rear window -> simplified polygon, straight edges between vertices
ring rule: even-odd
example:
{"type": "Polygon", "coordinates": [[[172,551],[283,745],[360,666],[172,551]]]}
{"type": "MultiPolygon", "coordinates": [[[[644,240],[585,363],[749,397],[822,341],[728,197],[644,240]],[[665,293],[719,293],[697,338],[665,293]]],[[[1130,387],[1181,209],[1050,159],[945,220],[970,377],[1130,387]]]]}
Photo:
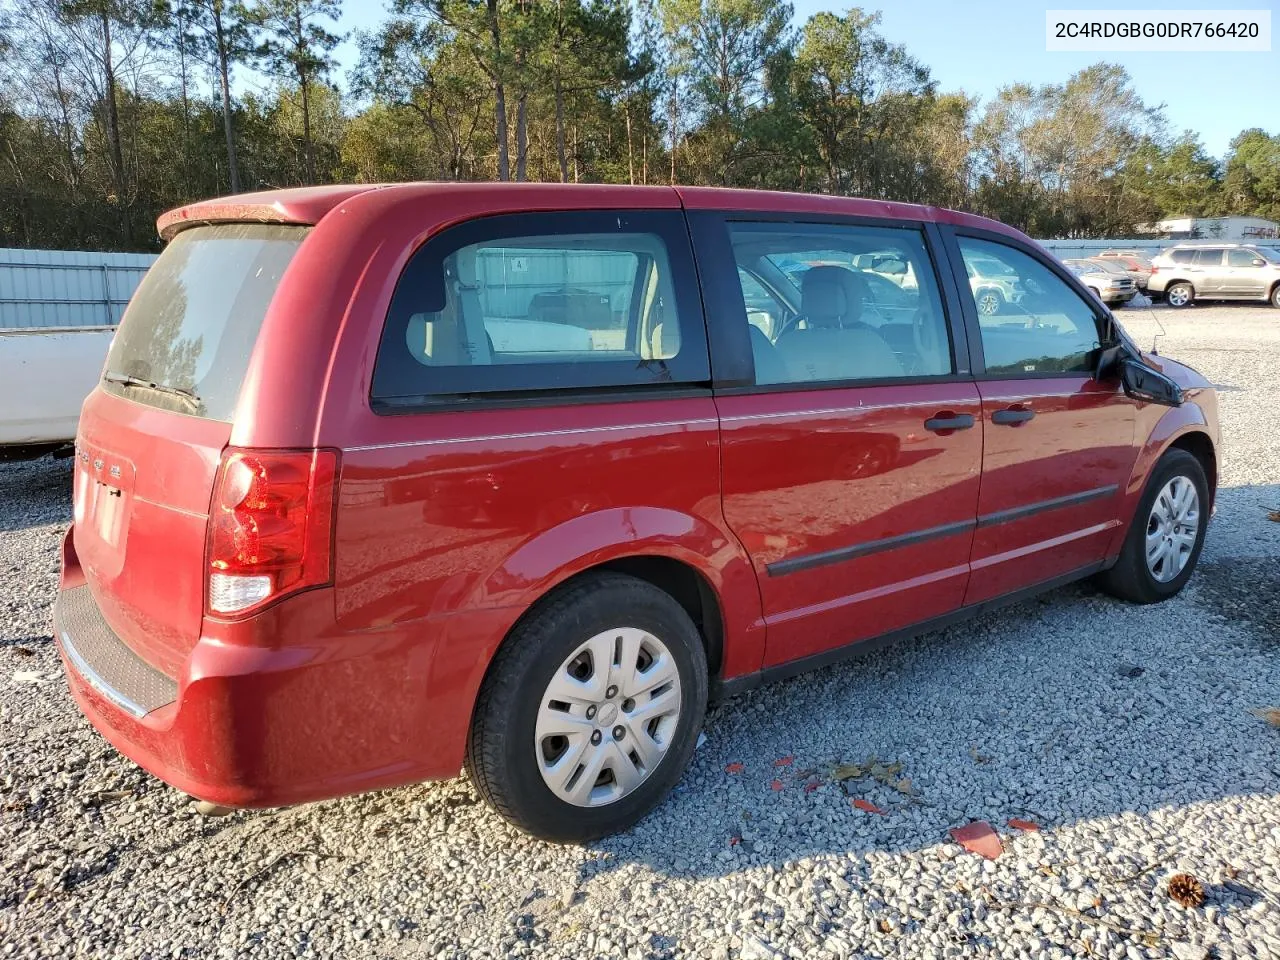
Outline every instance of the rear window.
{"type": "Polygon", "coordinates": [[[148,271],[129,304],[109,352],[102,385],[107,392],[149,405],[214,420],[231,421],[250,357],[268,307],[285,270],[310,228],[301,226],[231,223],[190,228],[178,234],[148,271]]]}

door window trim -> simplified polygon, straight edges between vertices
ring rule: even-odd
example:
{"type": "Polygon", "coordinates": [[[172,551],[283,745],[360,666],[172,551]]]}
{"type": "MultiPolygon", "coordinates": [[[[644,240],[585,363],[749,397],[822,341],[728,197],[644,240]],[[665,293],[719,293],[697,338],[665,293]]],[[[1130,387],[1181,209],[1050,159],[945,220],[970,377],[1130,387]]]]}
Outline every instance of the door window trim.
{"type": "Polygon", "coordinates": [[[892,218],[746,210],[688,210],[686,214],[702,289],[712,368],[712,388],[717,395],[743,395],[971,382],[969,347],[961,315],[961,303],[952,282],[938,225],[928,221],[892,218]],[[932,267],[950,345],[953,373],[914,376],[756,384],[745,303],[729,232],[731,223],[765,223],[804,226],[833,226],[887,228],[918,232],[932,267]]]}
{"type": "MultiPolygon", "coordinates": [[[[1112,323],[1112,317],[1072,272],[1049,253],[1014,237],[978,228],[938,224],[951,266],[954,282],[966,291],[969,285],[963,256],[957,239],[964,237],[1005,246],[1032,258],[1065,283],[1077,295],[1093,316],[1098,342],[1106,346],[1102,334],[1105,325],[1112,323]]],[[[1092,379],[1093,373],[1084,371],[1052,371],[996,373],[987,372],[979,319],[974,298],[969,294],[960,298],[968,338],[973,379],[986,381],[1073,378],[1092,379]]]]}
{"type": "MultiPolygon", "coordinates": [[[[413,250],[396,280],[396,288],[381,325],[375,361],[368,389],[370,408],[378,416],[531,406],[552,406],[676,398],[710,395],[710,364],[705,320],[695,261],[682,211],[674,209],[627,209],[568,210],[476,216],[431,233],[413,250]],[[397,395],[377,393],[378,366],[386,362],[383,349],[394,349],[403,342],[405,322],[396,317],[396,296],[412,269],[424,259],[442,259],[458,249],[480,243],[534,236],[543,237],[589,233],[644,234],[657,236],[665,250],[682,343],[668,380],[660,376],[629,383],[576,384],[572,386],[524,385],[513,388],[397,395]],[[629,221],[625,229],[618,224],[623,217],[629,221]]],[[[576,366],[570,362],[548,361],[537,365],[548,381],[576,366]]],[[[391,362],[407,366],[402,358],[391,362]]]]}

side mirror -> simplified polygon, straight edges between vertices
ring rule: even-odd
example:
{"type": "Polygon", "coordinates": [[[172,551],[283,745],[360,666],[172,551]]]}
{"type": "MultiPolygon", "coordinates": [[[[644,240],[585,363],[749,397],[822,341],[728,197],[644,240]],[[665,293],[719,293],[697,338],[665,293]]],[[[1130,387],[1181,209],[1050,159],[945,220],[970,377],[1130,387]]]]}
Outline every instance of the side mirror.
{"type": "Polygon", "coordinates": [[[1266,266],[1266,261],[1260,258],[1256,258],[1251,261],[1251,266],[1256,267],[1261,267],[1266,266]]]}
{"type": "Polygon", "coordinates": [[[1180,406],[1183,402],[1183,393],[1181,387],[1169,377],[1147,366],[1138,360],[1128,357],[1121,361],[1121,377],[1124,391],[1131,399],[1174,407],[1180,406]]]}

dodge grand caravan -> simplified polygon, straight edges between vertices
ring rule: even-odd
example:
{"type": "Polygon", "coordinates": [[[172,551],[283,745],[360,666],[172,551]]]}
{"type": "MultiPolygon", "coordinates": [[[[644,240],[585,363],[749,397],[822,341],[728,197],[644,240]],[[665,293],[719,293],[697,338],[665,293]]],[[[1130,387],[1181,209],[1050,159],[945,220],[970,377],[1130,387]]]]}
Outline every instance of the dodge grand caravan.
{"type": "Polygon", "coordinates": [[[176,788],[214,804],[245,808],[291,804],[469,772],[478,790],[508,821],[545,838],[580,841],[629,826],[661,800],[689,762],[708,701],[1090,575],[1129,602],[1162,601],[1181,590],[1196,564],[1213,504],[1219,436],[1213,388],[1189,367],[1142,352],[1068,270],[1015,229],[971,215],[889,202],[692,188],[465,184],[295,189],[196,203],[159,218],[166,248],[135,294],[79,423],[72,528],[66,536],[54,626],[74,698],[94,725],[123,753],[176,788]],[[1020,292],[989,313],[977,306],[969,276],[996,271],[1020,292]],[[916,282],[879,293],[866,253],[902,262],[916,282]]]}

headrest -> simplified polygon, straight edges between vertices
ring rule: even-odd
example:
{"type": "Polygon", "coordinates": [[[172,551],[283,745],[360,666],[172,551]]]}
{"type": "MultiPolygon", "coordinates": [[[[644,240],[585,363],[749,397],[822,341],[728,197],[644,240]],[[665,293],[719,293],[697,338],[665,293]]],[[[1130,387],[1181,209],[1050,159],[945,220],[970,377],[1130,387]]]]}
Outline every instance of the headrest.
{"type": "Polygon", "coordinates": [[[809,268],[802,276],[801,289],[801,312],[812,326],[845,326],[859,319],[866,290],[865,281],[854,272],[846,268],[832,265],[822,265],[809,268]]]}

